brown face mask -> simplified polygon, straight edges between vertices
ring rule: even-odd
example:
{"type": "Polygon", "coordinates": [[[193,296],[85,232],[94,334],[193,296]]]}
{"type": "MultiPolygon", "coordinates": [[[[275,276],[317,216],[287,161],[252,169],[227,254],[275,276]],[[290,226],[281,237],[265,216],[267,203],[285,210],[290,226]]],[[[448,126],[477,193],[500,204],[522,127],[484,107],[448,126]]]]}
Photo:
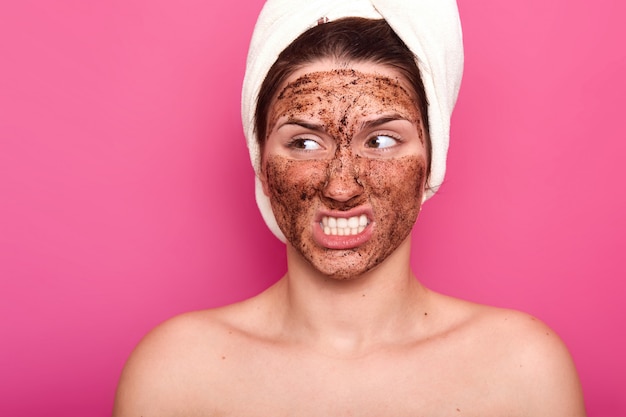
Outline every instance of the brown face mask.
{"type": "Polygon", "coordinates": [[[278,224],[290,244],[314,267],[324,274],[339,279],[350,279],[365,273],[385,260],[409,235],[420,209],[426,174],[426,155],[420,114],[412,97],[397,80],[386,76],[349,70],[333,70],[308,73],[286,86],[276,99],[271,112],[263,168],[264,184],[278,224]]]}

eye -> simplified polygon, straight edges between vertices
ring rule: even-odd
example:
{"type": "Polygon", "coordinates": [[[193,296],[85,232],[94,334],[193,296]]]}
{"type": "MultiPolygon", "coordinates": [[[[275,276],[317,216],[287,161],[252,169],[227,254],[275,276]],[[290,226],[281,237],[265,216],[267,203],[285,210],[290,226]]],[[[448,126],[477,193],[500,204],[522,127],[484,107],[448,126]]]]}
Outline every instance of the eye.
{"type": "Polygon", "coordinates": [[[398,143],[398,139],[388,135],[376,135],[371,137],[366,141],[365,146],[369,148],[377,148],[379,149],[392,147],[398,143]]]}
{"type": "Polygon", "coordinates": [[[305,138],[294,138],[289,142],[288,146],[291,148],[301,150],[317,150],[321,149],[321,145],[313,139],[305,138]]]}

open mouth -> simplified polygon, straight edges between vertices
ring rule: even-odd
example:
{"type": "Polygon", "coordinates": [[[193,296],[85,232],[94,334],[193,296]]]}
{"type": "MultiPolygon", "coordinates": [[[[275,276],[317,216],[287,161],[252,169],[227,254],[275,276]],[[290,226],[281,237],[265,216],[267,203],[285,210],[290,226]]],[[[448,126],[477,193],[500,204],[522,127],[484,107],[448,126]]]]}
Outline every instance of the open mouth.
{"type": "Polygon", "coordinates": [[[334,236],[350,236],[359,234],[366,228],[369,223],[369,221],[366,215],[362,214],[363,215],[346,218],[339,217],[325,216],[321,219],[320,225],[325,235],[334,236]]]}

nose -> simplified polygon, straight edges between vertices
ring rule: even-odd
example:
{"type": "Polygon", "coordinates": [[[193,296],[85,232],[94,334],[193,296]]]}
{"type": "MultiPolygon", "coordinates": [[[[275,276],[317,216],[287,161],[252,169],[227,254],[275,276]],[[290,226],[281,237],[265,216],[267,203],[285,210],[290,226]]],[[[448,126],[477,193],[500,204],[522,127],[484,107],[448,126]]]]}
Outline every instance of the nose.
{"type": "Polygon", "coordinates": [[[359,165],[353,156],[344,151],[339,151],[333,160],[329,163],[326,182],[323,189],[323,196],[339,202],[346,202],[362,194],[363,188],[359,179],[359,165]]]}

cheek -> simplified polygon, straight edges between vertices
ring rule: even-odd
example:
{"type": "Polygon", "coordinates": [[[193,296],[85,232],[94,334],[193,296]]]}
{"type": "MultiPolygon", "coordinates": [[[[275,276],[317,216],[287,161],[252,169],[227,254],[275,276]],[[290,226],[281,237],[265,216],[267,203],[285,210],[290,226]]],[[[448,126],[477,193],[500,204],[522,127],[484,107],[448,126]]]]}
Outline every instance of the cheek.
{"type": "Polygon", "coordinates": [[[270,156],[264,166],[267,188],[270,196],[281,200],[285,198],[293,199],[297,195],[300,200],[307,200],[313,197],[325,181],[325,173],[327,169],[327,162],[319,161],[296,161],[278,156],[270,156]]]}
{"type": "Polygon", "coordinates": [[[365,160],[362,169],[363,175],[369,186],[372,193],[378,197],[391,196],[401,194],[407,195],[405,200],[413,200],[419,197],[421,202],[426,174],[426,160],[422,157],[409,156],[390,160],[365,160]]]}
{"type": "Polygon", "coordinates": [[[367,174],[364,183],[367,183],[371,195],[377,222],[383,229],[388,231],[387,239],[394,244],[400,243],[410,232],[420,211],[426,175],[426,162],[424,157],[406,157],[394,160],[384,160],[368,161],[367,174]]]}
{"type": "Polygon", "coordinates": [[[299,234],[298,222],[308,218],[301,215],[311,208],[310,202],[318,193],[326,181],[327,162],[321,161],[296,161],[277,156],[270,156],[265,164],[266,190],[269,196],[274,214],[281,229],[288,239],[295,237],[299,234]]]}

